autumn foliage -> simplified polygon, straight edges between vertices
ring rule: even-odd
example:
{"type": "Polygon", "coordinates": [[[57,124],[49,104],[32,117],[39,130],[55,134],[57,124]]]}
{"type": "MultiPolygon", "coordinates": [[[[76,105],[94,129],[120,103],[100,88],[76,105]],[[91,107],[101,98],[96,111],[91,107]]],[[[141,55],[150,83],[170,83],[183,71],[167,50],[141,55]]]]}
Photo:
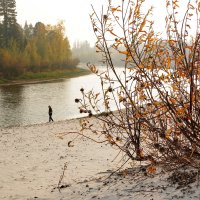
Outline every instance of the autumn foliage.
{"type": "Polygon", "coordinates": [[[0,78],[12,79],[20,76],[27,73],[44,72],[73,68],[77,65],[79,61],[73,57],[69,41],[65,35],[65,31],[63,22],[62,21],[54,25],[46,25],[40,22],[36,22],[35,26],[25,24],[24,29],[20,27],[19,32],[19,38],[15,39],[16,38],[11,37],[8,41],[7,47],[4,47],[1,42],[0,49],[0,78]]]}
{"type": "Polygon", "coordinates": [[[80,111],[95,117],[101,123],[101,129],[97,129],[89,123],[83,125],[83,129],[89,129],[96,134],[103,135],[108,143],[118,148],[128,160],[139,161],[150,161],[153,170],[157,163],[171,169],[183,165],[189,165],[199,169],[200,165],[200,52],[200,45],[199,20],[200,4],[197,0],[195,3],[188,2],[183,18],[180,19],[179,7],[182,1],[174,0],[167,0],[166,3],[167,14],[166,19],[166,36],[159,35],[153,30],[152,11],[151,7],[146,13],[142,12],[143,8],[144,0],[121,0],[121,5],[116,5],[110,1],[107,9],[102,11],[100,15],[94,10],[91,19],[95,34],[97,38],[96,47],[98,51],[102,54],[102,61],[105,65],[105,70],[99,69],[94,65],[89,66],[92,72],[100,79],[102,90],[97,93],[92,90],[88,91],[81,90],[83,97],[82,99],[76,99],[76,103],[80,103],[80,111]],[[119,55],[124,55],[122,70],[119,71],[114,65],[112,61],[112,51],[117,51],[119,55]]]}

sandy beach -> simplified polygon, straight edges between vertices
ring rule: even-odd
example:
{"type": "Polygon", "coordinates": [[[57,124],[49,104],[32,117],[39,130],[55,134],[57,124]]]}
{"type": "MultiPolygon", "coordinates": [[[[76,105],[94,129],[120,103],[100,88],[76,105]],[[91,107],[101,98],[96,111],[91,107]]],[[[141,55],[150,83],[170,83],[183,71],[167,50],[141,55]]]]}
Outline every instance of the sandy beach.
{"type": "MultiPolygon", "coordinates": [[[[199,181],[193,181],[188,187],[181,187],[181,185],[170,181],[169,177],[174,175],[172,173],[158,172],[153,175],[143,173],[141,166],[137,166],[130,170],[126,170],[126,173],[120,173],[109,178],[108,177],[111,172],[121,165],[116,160],[112,162],[118,151],[105,144],[97,144],[92,141],[82,137],[78,137],[75,141],[71,143],[71,147],[68,146],[69,141],[71,141],[78,135],[74,134],[63,136],[66,132],[75,132],[80,130],[79,119],[19,127],[7,128],[0,128],[0,200],[31,200],[35,199],[44,200],[98,199],[111,200],[119,200],[132,199],[137,200],[141,199],[145,200],[176,199],[200,199],[199,181]],[[67,167],[61,182],[59,183],[65,163],[67,167]],[[60,187],[60,192],[58,189],[58,182],[60,187]]],[[[87,132],[88,136],[91,136],[91,133],[87,132]]],[[[129,163],[126,167],[130,167],[129,163]]]]}

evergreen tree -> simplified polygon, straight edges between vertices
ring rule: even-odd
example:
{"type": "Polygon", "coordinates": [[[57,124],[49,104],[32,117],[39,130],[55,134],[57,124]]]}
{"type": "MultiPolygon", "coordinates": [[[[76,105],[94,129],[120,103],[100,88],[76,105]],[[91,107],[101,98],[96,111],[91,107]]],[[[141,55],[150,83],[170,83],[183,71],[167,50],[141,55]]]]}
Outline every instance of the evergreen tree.
{"type": "Polygon", "coordinates": [[[30,40],[33,35],[34,29],[33,25],[32,24],[28,24],[26,20],[24,27],[24,35],[26,40],[30,40]]]}
{"type": "Polygon", "coordinates": [[[17,26],[16,25],[16,14],[17,16],[16,9],[16,4],[15,0],[0,0],[0,18],[2,22],[2,27],[1,31],[2,31],[0,35],[1,35],[1,46],[4,47],[8,47],[9,41],[12,37],[13,32],[14,33],[17,26]]]}

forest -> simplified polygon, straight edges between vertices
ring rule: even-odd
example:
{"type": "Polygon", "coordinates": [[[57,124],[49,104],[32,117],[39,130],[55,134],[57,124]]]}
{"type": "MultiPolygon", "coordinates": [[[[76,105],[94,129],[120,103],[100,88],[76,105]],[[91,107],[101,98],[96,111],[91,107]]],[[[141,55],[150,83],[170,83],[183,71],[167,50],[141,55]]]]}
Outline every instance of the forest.
{"type": "Polygon", "coordinates": [[[1,0],[0,3],[0,79],[14,79],[27,73],[35,73],[46,72],[56,70],[61,70],[74,68],[79,63],[78,59],[73,57],[68,38],[65,35],[65,29],[62,20],[55,25],[46,25],[41,22],[37,22],[34,26],[31,24],[25,23],[24,27],[23,27],[17,23],[16,0],[1,0]]]}

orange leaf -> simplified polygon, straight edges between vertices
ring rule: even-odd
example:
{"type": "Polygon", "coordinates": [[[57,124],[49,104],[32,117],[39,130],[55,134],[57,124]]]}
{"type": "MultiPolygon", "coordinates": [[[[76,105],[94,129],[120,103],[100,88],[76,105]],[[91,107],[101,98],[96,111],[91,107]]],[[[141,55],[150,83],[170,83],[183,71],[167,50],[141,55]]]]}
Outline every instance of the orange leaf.
{"type": "Polygon", "coordinates": [[[119,51],[120,54],[123,54],[128,55],[130,53],[127,51],[119,51]]]}
{"type": "Polygon", "coordinates": [[[173,45],[173,44],[177,42],[176,40],[169,40],[168,43],[173,45]]]}
{"type": "Polygon", "coordinates": [[[175,83],[172,85],[172,88],[174,92],[179,90],[179,89],[175,83]]]}
{"type": "Polygon", "coordinates": [[[169,57],[167,60],[167,69],[170,69],[171,63],[171,59],[169,57]]]}
{"type": "Polygon", "coordinates": [[[140,33],[144,27],[146,23],[146,20],[144,20],[141,24],[139,31],[140,33]]]}
{"type": "Polygon", "coordinates": [[[115,8],[112,8],[112,12],[118,11],[121,12],[123,10],[117,9],[121,6],[119,6],[115,8]]]}
{"type": "Polygon", "coordinates": [[[112,30],[108,30],[111,34],[117,37],[118,37],[112,30]]]}
{"type": "Polygon", "coordinates": [[[155,166],[151,166],[147,169],[148,173],[154,174],[156,171],[156,167],[155,166]]]}
{"type": "Polygon", "coordinates": [[[166,130],[165,134],[165,138],[168,139],[170,139],[170,136],[173,129],[171,128],[167,130],[166,130]]]}
{"type": "Polygon", "coordinates": [[[141,148],[139,152],[140,157],[144,157],[144,152],[141,148]]]}
{"type": "Polygon", "coordinates": [[[146,99],[146,95],[140,95],[139,98],[139,100],[143,100],[142,101],[146,99]]]}
{"type": "Polygon", "coordinates": [[[160,106],[160,102],[156,101],[154,101],[154,105],[159,106],[160,106]]]}
{"type": "Polygon", "coordinates": [[[89,65],[89,68],[92,73],[96,73],[97,71],[96,66],[95,65],[91,65],[90,67],[89,65]]]}
{"type": "Polygon", "coordinates": [[[174,1],[173,4],[175,7],[179,7],[179,4],[178,6],[177,1],[174,1]]]}
{"type": "Polygon", "coordinates": [[[169,100],[173,103],[171,104],[176,104],[177,102],[175,99],[170,97],[169,100]]]}
{"type": "Polygon", "coordinates": [[[163,74],[159,77],[160,79],[161,80],[163,81],[165,78],[164,74],[163,74]]]}
{"type": "Polygon", "coordinates": [[[187,48],[191,50],[192,51],[193,50],[193,46],[185,46],[185,48],[187,48]]]}
{"type": "Polygon", "coordinates": [[[139,68],[142,69],[145,67],[143,65],[139,65],[139,68]]]}
{"type": "Polygon", "coordinates": [[[123,96],[119,96],[119,103],[123,102],[124,101],[124,97],[123,96]]]}
{"type": "Polygon", "coordinates": [[[130,7],[130,12],[128,20],[129,19],[130,21],[132,14],[132,9],[130,7]]]}
{"type": "Polygon", "coordinates": [[[177,111],[178,114],[183,115],[185,113],[185,109],[183,108],[178,108],[177,111]]]}

